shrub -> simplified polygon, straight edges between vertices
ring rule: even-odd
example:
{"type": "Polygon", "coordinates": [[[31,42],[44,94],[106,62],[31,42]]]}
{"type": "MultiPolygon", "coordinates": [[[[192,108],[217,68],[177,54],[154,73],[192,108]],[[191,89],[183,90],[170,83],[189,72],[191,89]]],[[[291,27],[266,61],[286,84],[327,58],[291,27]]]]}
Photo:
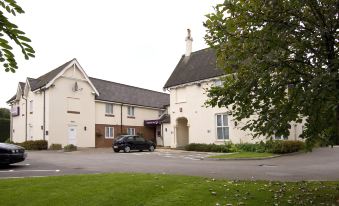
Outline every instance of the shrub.
{"type": "Polygon", "coordinates": [[[14,142],[10,140],[10,138],[6,139],[5,143],[12,144],[14,144],[14,142]]]}
{"type": "Polygon", "coordinates": [[[210,152],[221,152],[225,153],[230,152],[232,151],[232,147],[233,147],[231,143],[228,143],[224,145],[208,144],[191,143],[191,144],[186,145],[184,149],[188,151],[193,151],[210,152]]]}
{"type": "Polygon", "coordinates": [[[266,152],[266,147],[264,142],[262,141],[259,143],[254,143],[256,144],[250,143],[246,143],[236,144],[235,146],[237,151],[250,152],[255,152],[262,153],[266,152]]]}
{"type": "Polygon", "coordinates": [[[0,118],[0,142],[5,142],[10,136],[10,119],[6,119],[0,118]]]}
{"type": "Polygon", "coordinates": [[[23,147],[27,150],[47,150],[48,146],[48,142],[45,140],[38,140],[32,141],[34,140],[28,140],[30,141],[26,141],[21,143],[15,143],[23,147]]]}
{"type": "Polygon", "coordinates": [[[62,145],[60,144],[51,144],[49,148],[51,150],[61,150],[62,149],[62,145]]]}
{"type": "Polygon", "coordinates": [[[271,153],[282,154],[296,152],[301,150],[305,148],[305,143],[301,141],[282,140],[271,140],[266,142],[266,151],[271,153]]]}
{"type": "Polygon", "coordinates": [[[78,150],[77,149],[77,147],[75,145],[71,144],[64,146],[64,151],[66,152],[70,152],[78,150]]]}

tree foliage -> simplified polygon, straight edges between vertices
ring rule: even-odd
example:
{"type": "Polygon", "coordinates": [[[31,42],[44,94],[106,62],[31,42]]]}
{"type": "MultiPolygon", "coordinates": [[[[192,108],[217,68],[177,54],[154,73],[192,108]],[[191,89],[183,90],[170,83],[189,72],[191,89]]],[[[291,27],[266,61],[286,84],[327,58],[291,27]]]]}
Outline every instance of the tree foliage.
{"type": "Polygon", "coordinates": [[[236,120],[246,120],[246,124],[243,128],[253,132],[254,136],[289,135],[289,130],[292,122],[304,123],[303,131],[301,137],[312,143],[319,138],[339,138],[339,68],[338,64],[339,24],[339,0],[333,0],[226,0],[222,3],[217,5],[214,12],[207,15],[207,20],[204,24],[207,29],[205,40],[210,46],[216,50],[218,67],[223,68],[227,73],[223,87],[213,87],[209,92],[209,99],[206,104],[220,107],[225,106],[230,107],[236,120]]]}
{"type": "Polygon", "coordinates": [[[27,61],[30,57],[34,57],[35,50],[28,44],[31,40],[25,36],[25,32],[19,30],[18,26],[9,21],[5,14],[13,15],[20,14],[24,13],[24,10],[17,4],[15,0],[0,0],[0,5],[2,9],[0,9],[0,63],[1,61],[6,72],[15,72],[18,67],[15,57],[12,51],[14,49],[10,45],[9,39],[13,41],[20,47],[22,52],[24,56],[27,61]]]}
{"type": "Polygon", "coordinates": [[[0,119],[10,119],[10,110],[6,108],[0,108],[0,119]]]}

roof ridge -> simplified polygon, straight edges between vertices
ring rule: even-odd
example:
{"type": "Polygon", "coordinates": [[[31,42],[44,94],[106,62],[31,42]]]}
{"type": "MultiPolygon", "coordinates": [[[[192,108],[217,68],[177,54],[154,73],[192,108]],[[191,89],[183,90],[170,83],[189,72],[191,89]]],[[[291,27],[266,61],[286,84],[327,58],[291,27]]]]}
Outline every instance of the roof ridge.
{"type": "Polygon", "coordinates": [[[72,61],[76,59],[77,58],[74,58],[60,65],[46,73],[42,75],[37,78],[34,79],[38,80],[42,77],[43,77],[48,74],[53,72],[54,71],[58,69],[60,69],[60,67],[65,66],[65,65],[70,63],[72,61]]]}
{"type": "Polygon", "coordinates": [[[133,86],[121,83],[111,81],[97,78],[93,77],[89,77],[89,78],[98,80],[107,82],[116,84],[125,86],[139,89],[152,92],[163,94],[169,95],[169,94],[162,92],[152,90],[139,87],[135,86],[133,86]]]}

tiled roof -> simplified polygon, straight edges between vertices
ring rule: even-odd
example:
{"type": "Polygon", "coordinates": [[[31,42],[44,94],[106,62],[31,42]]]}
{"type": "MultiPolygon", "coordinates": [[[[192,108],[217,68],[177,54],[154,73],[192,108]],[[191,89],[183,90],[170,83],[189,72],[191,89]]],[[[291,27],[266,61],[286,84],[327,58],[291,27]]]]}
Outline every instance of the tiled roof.
{"type": "Polygon", "coordinates": [[[35,79],[31,78],[28,78],[31,88],[32,92],[33,91],[40,88],[44,86],[48,83],[62,71],[70,62],[74,60],[73,58],[72,60],[71,60],[67,62],[55,69],[35,79]]]}
{"type": "Polygon", "coordinates": [[[216,57],[215,52],[212,48],[208,48],[194,52],[192,52],[190,56],[183,55],[180,60],[176,67],[164,86],[164,88],[168,88],[174,86],[187,83],[198,81],[215,77],[221,76],[225,73],[220,69],[216,68],[216,57]]]}
{"type": "Polygon", "coordinates": [[[100,100],[105,101],[122,103],[143,106],[157,108],[162,108],[170,102],[169,98],[169,94],[154,91],[136,87],[122,84],[108,81],[90,77],[90,80],[98,91],[100,96],[96,96],[96,100],[100,100]]]}

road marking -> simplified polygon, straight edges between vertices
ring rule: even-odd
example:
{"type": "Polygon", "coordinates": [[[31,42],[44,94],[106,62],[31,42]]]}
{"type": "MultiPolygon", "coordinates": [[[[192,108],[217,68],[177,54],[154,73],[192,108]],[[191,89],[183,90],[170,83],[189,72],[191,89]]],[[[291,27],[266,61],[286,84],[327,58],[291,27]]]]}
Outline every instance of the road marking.
{"type": "Polygon", "coordinates": [[[60,172],[60,170],[9,170],[5,171],[0,171],[0,173],[16,172],[60,172]]]}

